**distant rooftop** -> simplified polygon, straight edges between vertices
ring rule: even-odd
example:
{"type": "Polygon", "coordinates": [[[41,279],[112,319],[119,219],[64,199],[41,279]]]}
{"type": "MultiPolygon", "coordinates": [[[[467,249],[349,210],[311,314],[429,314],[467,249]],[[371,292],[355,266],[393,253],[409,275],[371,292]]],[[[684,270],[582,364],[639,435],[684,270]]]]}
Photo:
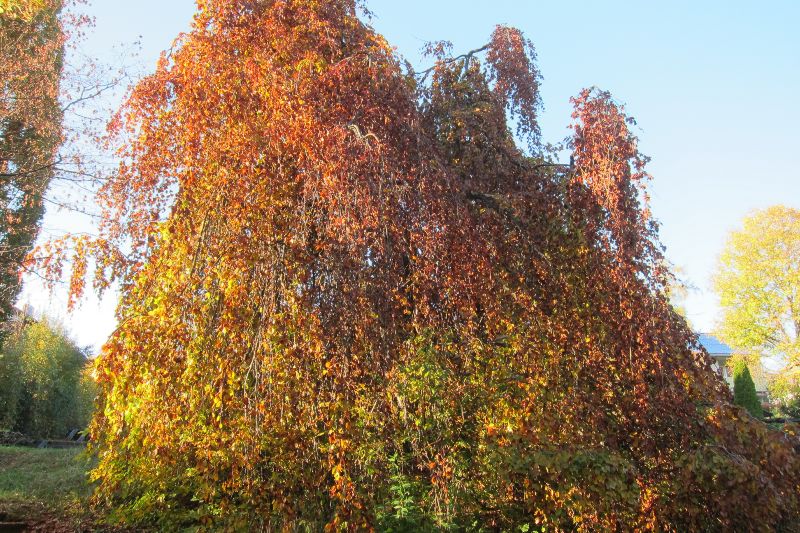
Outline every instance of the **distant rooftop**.
{"type": "Polygon", "coordinates": [[[706,350],[711,355],[731,355],[734,353],[732,348],[712,335],[705,333],[699,333],[699,342],[706,350]]]}

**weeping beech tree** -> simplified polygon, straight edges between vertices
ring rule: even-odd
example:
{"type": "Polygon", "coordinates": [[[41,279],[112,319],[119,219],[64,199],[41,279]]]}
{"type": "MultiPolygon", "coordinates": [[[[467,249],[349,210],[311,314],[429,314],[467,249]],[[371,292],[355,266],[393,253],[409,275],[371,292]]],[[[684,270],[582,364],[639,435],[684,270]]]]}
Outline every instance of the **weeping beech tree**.
{"type": "MultiPolygon", "coordinates": [[[[102,404],[93,424],[98,502],[115,510],[115,517],[132,522],[160,521],[161,528],[200,523],[210,528],[424,530],[428,529],[549,530],[648,529],[679,530],[790,527],[798,518],[799,458],[788,435],[770,430],[738,409],[684,321],[671,309],[664,292],[669,280],[645,196],[646,173],[625,113],[606,92],[585,89],[574,100],[573,166],[555,166],[546,158],[537,123],[539,78],[533,46],[515,29],[498,26],[486,47],[455,56],[445,42],[431,45],[435,66],[421,73],[410,72],[383,38],[360,20],[355,0],[202,0],[191,29],[136,88],[112,125],[122,163],[99,195],[105,210],[100,239],[77,239],[71,286],[79,296],[90,264],[96,289],[120,283],[119,325],[97,362],[102,404]]],[[[67,253],[51,242],[43,266],[58,272],[67,253]]]]}

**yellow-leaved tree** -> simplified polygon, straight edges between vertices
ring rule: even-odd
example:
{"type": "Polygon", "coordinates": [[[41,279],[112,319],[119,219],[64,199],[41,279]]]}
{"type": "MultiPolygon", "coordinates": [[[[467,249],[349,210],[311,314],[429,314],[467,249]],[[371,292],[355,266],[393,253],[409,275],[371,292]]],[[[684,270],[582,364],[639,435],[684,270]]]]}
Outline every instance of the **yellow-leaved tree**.
{"type": "Polygon", "coordinates": [[[744,219],[741,228],[732,232],[720,257],[714,282],[723,312],[719,336],[736,349],[781,359],[785,365],[778,382],[779,388],[787,392],[796,387],[800,373],[800,210],[779,205],[755,211],[744,219]]]}

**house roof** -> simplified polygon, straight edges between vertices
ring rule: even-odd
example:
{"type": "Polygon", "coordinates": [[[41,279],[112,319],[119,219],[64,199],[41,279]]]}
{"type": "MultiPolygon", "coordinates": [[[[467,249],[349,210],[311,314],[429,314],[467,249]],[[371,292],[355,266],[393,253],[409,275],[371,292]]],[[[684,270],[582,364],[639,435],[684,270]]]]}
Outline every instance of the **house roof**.
{"type": "Polygon", "coordinates": [[[725,356],[730,356],[734,353],[732,348],[715,337],[706,333],[700,333],[698,336],[700,344],[703,346],[710,355],[725,356]]]}

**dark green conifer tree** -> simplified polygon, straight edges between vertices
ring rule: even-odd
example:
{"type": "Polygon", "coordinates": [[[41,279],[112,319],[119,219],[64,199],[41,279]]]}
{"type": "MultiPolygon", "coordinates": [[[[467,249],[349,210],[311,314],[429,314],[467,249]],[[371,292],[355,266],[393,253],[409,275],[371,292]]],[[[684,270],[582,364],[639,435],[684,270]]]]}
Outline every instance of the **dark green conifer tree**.
{"type": "Polygon", "coordinates": [[[756,393],[755,385],[746,362],[740,359],[734,364],[734,403],[747,409],[750,414],[758,419],[763,418],[763,411],[759,400],[756,393]]]}

